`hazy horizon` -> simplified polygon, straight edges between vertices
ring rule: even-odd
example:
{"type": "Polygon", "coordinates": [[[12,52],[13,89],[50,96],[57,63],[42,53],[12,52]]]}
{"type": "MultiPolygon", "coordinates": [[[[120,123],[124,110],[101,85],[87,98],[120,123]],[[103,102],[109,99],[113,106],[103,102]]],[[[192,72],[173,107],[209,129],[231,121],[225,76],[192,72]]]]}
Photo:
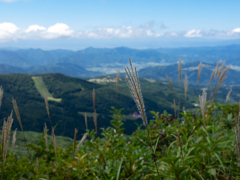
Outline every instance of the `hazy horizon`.
{"type": "Polygon", "coordinates": [[[92,41],[88,42],[81,42],[73,41],[68,45],[64,42],[57,42],[59,41],[48,43],[43,42],[45,41],[30,42],[26,43],[25,41],[20,41],[12,43],[0,43],[0,49],[27,49],[34,48],[32,49],[52,50],[59,49],[76,51],[92,47],[93,48],[107,48],[111,49],[120,47],[124,47],[134,49],[149,49],[168,48],[201,47],[227,46],[232,45],[240,45],[240,39],[228,40],[210,40],[208,39],[204,41],[202,40],[198,40],[194,41],[192,38],[191,41],[180,41],[170,42],[165,39],[163,40],[165,41],[146,41],[142,40],[127,42],[117,42],[101,41],[97,41],[93,43],[92,41]]]}

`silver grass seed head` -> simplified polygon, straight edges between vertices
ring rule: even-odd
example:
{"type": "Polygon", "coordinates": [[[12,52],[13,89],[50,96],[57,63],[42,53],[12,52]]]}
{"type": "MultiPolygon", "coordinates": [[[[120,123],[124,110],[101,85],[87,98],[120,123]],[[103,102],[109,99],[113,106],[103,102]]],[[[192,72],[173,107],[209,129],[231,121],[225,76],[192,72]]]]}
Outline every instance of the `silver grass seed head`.
{"type": "Polygon", "coordinates": [[[178,71],[179,69],[179,82],[181,82],[181,59],[179,57],[178,71]]]}
{"type": "Polygon", "coordinates": [[[20,115],[17,104],[16,100],[13,98],[12,97],[12,102],[15,113],[17,117],[17,119],[21,128],[22,132],[23,130],[23,128],[20,115]]]}
{"type": "Polygon", "coordinates": [[[129,60],[130,64],[130,68],[127,66],[125,69],[126,73],[125,78],[131,93],[135,102],[137,106],[138,110],[142,117],[144,125],[147,127],[147,119],[145,111],[145,108],[142,96],[139,80],[136,67],[133,70],[132,64],[130,58],[129,60]]]}
{"type": "Polygon", "coordinates": [[[201,61],[198,67],[198,85],[199,83],[200,77],[202,69],[202,63],[201,61]]]}
{"type": "Polygon", "coordinates": [[[120,77],[119,79],[120,75],[120,69],[117,70],[116,84],[116,93],[118,91],[118,87],[119,81],[120,77]]]}
{"type": "Polygon", "coordinates": [[[3,165],[5,162],[6,156],[9,143],[10,137],[10,133],[13,121],[12,115],[12,111],[10,115],[7,119],[7,120],[6,122],[4,118],[4,120],[2,130],[3,128],[2,133],[2,151],[3,165]]]}
{"type": "Polygon", "coordinates": [[[2,85],[0,88],[0,106],[1,108],[3,94],[4,92],[2,88],[2,85]]]}
{"type": "Polygon", "coordinates": [[[203,119],[205,119],[206,107],[207,98],[207,94],[205,90],[204,88],[202,96],[199,95],[200,106],[201,108],[203,119]]]}
{"type": "Polygon", "coordinates": [[[215,77],[218,72],[219,65],[220,63],[220,59],[217,63],[216,67],[214,71],[215,71],[214,75],[214,79],[215,77]]]}
{"type": "Polygon", "coordinates": [[[147,127],[147,119],[145,111],[145,108],[142,96],[140,85],[138,78],[136,68],[135,70],[135,75],[132,74],[134,74],[133,70],[132,72],[128,72],[125,78],[129,87],[130,91],[137,106],[138,110],[142,117],[144,125],[147,127]]]}
{"type": "Polygon", "coordinates": [[[223,68],[225,65],[225,61],[223,61],[222,65],[220,67],[217,75],[217,79],[219,79],[219,78],[222,73],[223,68]]]}
{"type": "Polygon", "coordinates": [[[232,91],[232,88],[231,88],[226,97],[226,100],[225,102],[226,104],[229,99],[230,95],[232,91]]]}
{"type": "Polygon", "coordinates": [[[84,115],[86,130],[87,128],[88,130],[88,127],[87,116],[86,111],[84,115]]]}
{"type": "Polygon", "coordinates": [[[173,90],[172,84],[170,79],[166,74],[166,76],[168,80],[168,81],[172,94],[174,93],[173,90]]]}
{"type": "Polygon", "coordinates": [[[45,122],[44,133],[45,143],[46,147],[46,151],[49,151],[48,142],[47,132],[48,130],[45,122]]]}
{"type": "Polygon", "coordinates": [[[74,156],[75,157],[78,151],[82,145],[84,141],[87,137],[87,135],[85,134],[80,141],[77,146],[74,156]]]}
{"type": "Polygon", "coordinates": [[[215,75],[215,71],[214,69],[210,77],[209,83],[209,87],[210,87],[212,80],[214,73],[215,75]]]}

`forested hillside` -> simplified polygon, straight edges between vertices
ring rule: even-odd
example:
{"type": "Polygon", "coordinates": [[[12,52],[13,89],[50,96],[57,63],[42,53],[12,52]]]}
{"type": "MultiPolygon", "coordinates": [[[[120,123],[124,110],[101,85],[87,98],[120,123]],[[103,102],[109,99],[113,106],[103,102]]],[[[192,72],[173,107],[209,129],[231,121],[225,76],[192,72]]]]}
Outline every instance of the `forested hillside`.
{"type": "MultiPolygon", "coordinates": [[[[84,113],[86,112],[90,118],[89,127],[94,128],[92,117],[93,108],[92,97],[93,88],[95,88],[96,94],[96,110],[99,115],[98,120],[99,127],[106,127],[110,125],[111,115],[111,106],[115,106],[116,102],[116,90],[115,83],[99,84],[92,83],[85,80],[74,78],[60,74],[45,74],[41,76],[46,87],[51,94],[53,98],[61,98],[61,102],[49,101],[51,117],[54,125],[58,124],[56,130],[56,134],[72,137],[74,128],[79,128],[79,135],[85,131],[84,113]]],[[[9,75],[0,75],[0,79],[4,93],[0,117],[1,121],[8,116],[12,109],[12,97],[16,98],[19,108],[20,114],[22,118],[24,129],[27,130],[41,132],[45,121],[49,124],[44,100],[35,86],[32,76],[19,74],[13,74],[9,75]]],[[[146,107],[146,111],[149,118],[152,118],[150,111],[157,111],[162,112],[165,110],[170,113],[173,113],[172,95],[169,86],[166,82],[162,82],[140,79],[142,91],[146,107]]],[[[131,134],[136,128],[135,122],[141,122],[140,119],[133,121],[134,117],[132,115],[137,110],[124,78],[121,78],[119,85],[119,91],[117,104],[119,108],[124,108],[123,112],[128,120],[125,123],[126,133],[131,134]]],[[[184,91],[181,91],[181,104],[189,108],[193,108],[196,101],[198,92],[197,87],[191,87],[190,85],[187,101],[185,104],[184,91]]],[[[222,88],[219,92],[217,101],[224,102],[227,94],[230,88],[222,88]]],[[[230,101],[235,101],[239,99],[239,88],[234,86],[230,101]]],[[[17,121],[14,121],[13,128],[19,127],[17,121]]],[[[178,84],[173,84],[173,88],[177,89],[178,84]]]]}

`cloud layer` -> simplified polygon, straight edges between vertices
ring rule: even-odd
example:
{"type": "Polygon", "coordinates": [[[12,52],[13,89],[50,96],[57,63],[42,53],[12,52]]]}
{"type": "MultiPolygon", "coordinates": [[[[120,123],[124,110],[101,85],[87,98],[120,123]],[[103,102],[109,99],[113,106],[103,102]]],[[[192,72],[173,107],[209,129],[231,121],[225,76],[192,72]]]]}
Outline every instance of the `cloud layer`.
{"type": "Polygon", "coordinates": [[[67,24],[61,23],[57,23],[49,27],[45,27],[40,25],[30,25],[28,28],[24,29],[18,27],[14,24],[9,22],[4,22],[0,24],[0,42],[5,42],[14,40],[15,41],[19,39],[28,39],[32,40],[47,39],[70,38],[88,39],[88,38],[92,39],[96,39],[119,38],[121,39],[126,38],[146,38],[169,37],[184,37],[188,38],[199,37],[217,37],[215,38],[228,37],[230,38],[235,37],[240,37],[240,28],[236,28],[231,30],[225,30],[221,31],[215,30],[206,31],[199,29],[193,29],[186,32],[169,32],[161,33],[161,27],[157,33],[153,28],[154,23],[147,23],[144,25],[139,27],[125,26],[118,27],[100,28],[96,28],[89,31],[75,31],[70,28],[67,24]]]}

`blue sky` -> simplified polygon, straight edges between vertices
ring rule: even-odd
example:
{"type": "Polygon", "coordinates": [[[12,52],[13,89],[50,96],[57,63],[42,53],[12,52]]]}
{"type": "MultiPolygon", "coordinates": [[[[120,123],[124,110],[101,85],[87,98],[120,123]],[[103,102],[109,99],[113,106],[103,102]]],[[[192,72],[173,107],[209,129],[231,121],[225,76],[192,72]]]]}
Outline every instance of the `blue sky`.
{"type": "Polygon", "coordinates": [[[239,9],[240,5],[240,0],[210,0],[193,1],[187,0],[153,0],[149,1],[139,0],[41,0],[0,0],[0,47],[8,46],[11,47],[22,47],[47,48],[52,49],[57,48],[78,49],[90,46],[97,47],[105,47],[128,46],[135,48],[154,48],[168,46],[191,46],[195,44],[212,45],[218,45],[218,42],[240,42],[240,13],[239,9]]]}

